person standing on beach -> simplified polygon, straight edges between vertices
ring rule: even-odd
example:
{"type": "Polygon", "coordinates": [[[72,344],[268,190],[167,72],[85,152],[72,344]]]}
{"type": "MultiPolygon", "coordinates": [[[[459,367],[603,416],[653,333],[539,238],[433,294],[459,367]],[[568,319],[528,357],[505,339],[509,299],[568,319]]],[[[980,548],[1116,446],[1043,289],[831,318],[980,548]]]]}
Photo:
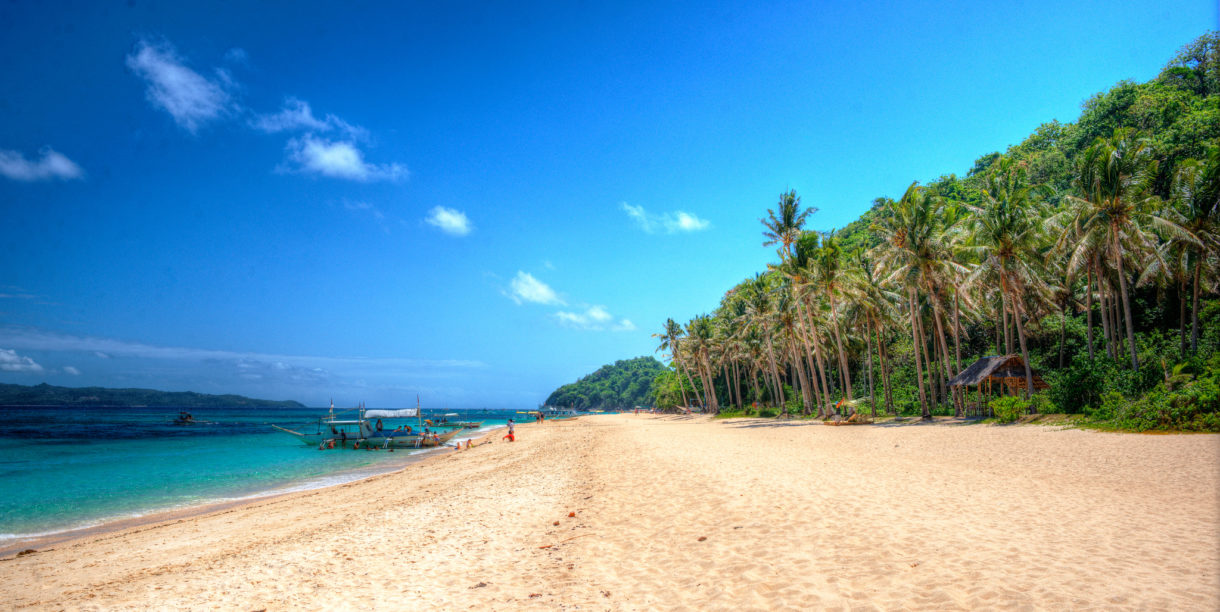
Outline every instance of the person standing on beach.
{"type": "Polygon", "coordinates": [[[507,439],[511,442],[515,442],[515,424],[512,418],[507,421],[508,433],[501,439],[507,439]]]}

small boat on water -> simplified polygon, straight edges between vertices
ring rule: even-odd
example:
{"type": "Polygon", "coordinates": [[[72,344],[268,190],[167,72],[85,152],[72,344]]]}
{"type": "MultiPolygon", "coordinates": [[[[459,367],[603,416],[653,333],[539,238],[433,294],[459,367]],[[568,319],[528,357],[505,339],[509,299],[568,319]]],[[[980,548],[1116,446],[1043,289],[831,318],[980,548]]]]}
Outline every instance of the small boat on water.
{"type": "Polygon", "coordinates": [[[210,424],[213,423],[210,421],[206,421],[195,419],[191,413],[187,411],[180,411],[177,417],[171,420],[170,423],[176,425],[210,424]]]}
{"type": "Polygon", "coordinates": [[[445,431],[435,431],[421,423],[417,429],[405,424],[393,430],[385,430],[381,419],[419,418],[419,409],[367,410],[363,405],[353,410],[359,411],[355,418],[343,417],[342,413],[336,414],[332,403],[330,412],[316,422],[316,430],[312,432],[300,432],[276,425],[271,426],[277,430],[296,437],[304,444],[320,448],[411,449],[435,447],[445,444],[462,429],[456,428],[445,431]]]}
{"type": "Polygon", "coordinates": [[[451,420],[451,417],[458,417],[459,413],[446,413],[438,420],[425,420],[424,423],[437,428],[475,429],[479,428],[483,422],[481,421],[467,421],[451,420]]]}

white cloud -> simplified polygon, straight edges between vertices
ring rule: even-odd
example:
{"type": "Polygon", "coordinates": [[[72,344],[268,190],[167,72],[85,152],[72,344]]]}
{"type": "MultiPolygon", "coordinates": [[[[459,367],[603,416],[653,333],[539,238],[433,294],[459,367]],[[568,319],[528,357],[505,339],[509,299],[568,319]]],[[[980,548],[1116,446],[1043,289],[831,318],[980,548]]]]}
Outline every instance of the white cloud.
{"type": "Polygon", "coordinates": [[[681,211],[674,213],[665,215],[663,222],[668,232],[673,233],[680,231],[687,232],[704,230],[710,227],[710,222],[699,218],[692,214],[681,211]]]}
{"type": "Polygon", "coordinates": [[[287,146],[289,160],[296,163],[299,171],[323,175],[329,177],[360,181],[393,180],[406,177],[408,173],[406,167],[396,163],[388,164],[372,164],[365,162],[362,152],[351,142],[320,139],[309,134],[304,137],[290,140],[287,146]]]}
{"type": "MultiPolygon", "coordinates": [[[[147,82],[146,98],[155,106],[168,112],[179,126],[193,133],[204,123],[217,119],[228,113],[232,106],[231,98],[222,85],[201,75],[185,65],[172,46],[167,43],[154,44],[142,39],[137,45],[135,51],[126,57],[126,66],[147,82]]],[[[224,74],[220,74],[221,81],[230,82],[224,74]]]]}
{"type": "Polygon", "coordinates": [[[354,139],[362,139],[367,137],[367,131],[360,127],[352,125],[332,114],[328,114],[322,119],[315,117],[308,102],[291,97],[287,97],[279,113],[258,115],[250,121],[250,125],[261,132],[270,133],[303,131],[310,132],[327,132],[334,130],[345,132],[354,139]]]}
{"type": "Polygon", "coordinates": [[[616,331],[631,331],[636,329],[634,324],[626,319],[621,319],[616,323],[613,316],[604,307],[597,305],[587,307],[584,312],[557,311],[554,315],[561,325],[578,329],[597,331],[607,330],[616,331]]]}
{"type": "Polygon", "coordinates": [[[691,232],[704,230],[710,227],[710,222],[700,218],[693,214],[682,211],[678,211],[658,215],[649,213],[641,206],[635,206],[624,202],[619,205],[646,233],[655,233],[662,230],[666,233],[671,234],[682,232],[691,232]]]}
{"type": "Polygon", "coordinates": [[[225,52],[224,58],[225,60],[235,64],[248,65],[249,61],[248,53],[243,49],[238,47],[234,47],[225,52]]]}
{"type": "Polygon", "coordinates": [[[313,116],[312,111],[308,103],[291,97],[286,100],[282,109],[277,114],[270,114],[258,115],[250,121],[251,126],[261,131],[272,133],[301,130],[326,131],[332,128],[328,123],[313,116]]]}
{"type": "Polygon", "coordinates": [[[27,160],[21,152],[9,150],[0,150],[0,174],[10,179],[22,181],[38,181],[56,179],[63,180],[80,179],[83,175],[83,171],[78,165],[65,156],[47,147],[40,151],[42,158],[38,160],[27,160]]]}
{"type": "Polygon", "coordinates": [[[429,224],[434,226],[448,234],[456,236],[464,236],[469,234],[473,229],[469,219],[464,212],[441,206],[436,206],[430,210],[425,220],[429,224]]]}
{"type": "Polygon", "coordinates": [[[0,371],[19,372],[39,372],[43,371],[43,367],[28,357],[24,357],[17,354],[15,350],[9,349],[0,349],[0,371]]]}
{"type": "Polygon", "coordinates": [[[508,296],[519,304],[527,302],[556,305],[565,305],[553,289],[529,274],[519,270],[517,274],[510,282],[511,292],[508,296]]]}
{"type": "Polygon", "coordinates": [[[40,297],[21,287],[12,285],[0,285],[0,299],[34,299],[40,297]]]}
{"type": "Polygon", "coordinates": [[[356,201],[344,200],[344,206],[347,210],[354,211],[360,211],[369,213],[378,221],[385,221],[385,214],[370,203],[362,201],[356,201]]]}
{"type": "Polygon", "coordinates": [[[81,374],[80,370],[72,366],[65,366],[62,368],[65,373],[75,376],[77,376],[81,374]]]}
{"type": "Polygon", "coordinates": [[[598,323],[605,323],[613,318],[602,306],[593,306],[588,309],[586,313],[589,319],[598,323]]]}

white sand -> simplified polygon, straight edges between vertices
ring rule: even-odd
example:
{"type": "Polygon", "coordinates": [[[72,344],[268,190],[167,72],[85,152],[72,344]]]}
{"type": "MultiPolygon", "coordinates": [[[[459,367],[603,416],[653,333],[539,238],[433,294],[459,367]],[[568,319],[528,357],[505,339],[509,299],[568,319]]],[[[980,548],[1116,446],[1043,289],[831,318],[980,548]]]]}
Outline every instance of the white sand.
{"type": "Polygon", "coordinates": [[[520,426],[518,443],[501,442],[428,460],[395,474],[62,544],[38,553],[0,561],[0,601],[13,608],[332,609],[432,607],[508,609],[977,609],[981,608],[1214,610],[1220,607],[1220,436],[1113,434],[1036,426],[934,425],[826,427],[816,423],[621,415],[520,426]]]}

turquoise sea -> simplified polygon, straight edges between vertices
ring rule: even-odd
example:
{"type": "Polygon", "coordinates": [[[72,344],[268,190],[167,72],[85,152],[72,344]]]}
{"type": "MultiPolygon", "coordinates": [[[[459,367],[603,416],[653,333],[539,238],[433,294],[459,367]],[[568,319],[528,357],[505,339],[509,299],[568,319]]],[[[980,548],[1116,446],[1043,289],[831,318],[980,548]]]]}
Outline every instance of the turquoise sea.
{"type": "MultiPolygon", "coordinates": [[[[331,485],[395,469],[429,451],[397,452],[336,450],[320,451],[270,427],[271,422],[292,429],[311,428],[326,409],[190,409],[193,418],[203,422],[186,425],[173,424],[178,408],[46,407],[0,407],[0,550],[9,549],[28,539],[174,509],[331,485]]],[[[514,411],[446,410],[434,414],[458,412],[458,420],[484,421],[484,430],[504,425],[507,419],[524,417],[514,411]]],[[[412,420],[386,420],[387,427],[416,423],[412,420]]]]}

